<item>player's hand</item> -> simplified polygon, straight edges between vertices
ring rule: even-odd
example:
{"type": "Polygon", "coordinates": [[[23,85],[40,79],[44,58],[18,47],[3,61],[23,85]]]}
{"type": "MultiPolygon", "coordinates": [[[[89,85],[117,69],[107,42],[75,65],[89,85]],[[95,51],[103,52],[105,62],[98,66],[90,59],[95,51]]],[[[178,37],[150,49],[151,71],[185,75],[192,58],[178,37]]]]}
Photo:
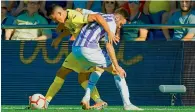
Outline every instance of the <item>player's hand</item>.
{"type": "Polygon", "coordinates": [[[123,78],[127,77],[126,76],[126,73],[124,69],[123,68],[119,66],[120,67],[116,67],[117,72],[118,72],[120,77],[123,78]]]}
{"type": "Polygon", "coordinates": [[[63,32],[61,31],[65,29],[64,24],[60,23],[59,23],[56,29],[57,32],[63,32]]]}
{"type": "Polygon", "coordinates": [[[53,47],[56,49],[57,49],[59,44],[61,41],[61,39],[59,38],[55,38],[57,39],[54,39],[51,45],[53,47]]]}
{"type": "Polygon", "coordinates": [[[108,34],[108,43],[113,44],[113,41],[117,46],[117,39],[115,38],[115,34],[111,32],[109,33],[108,34]]]}
{"type": "Polygon", "coordinates": [[[120,37],[119,36],[115,36],[115,40],[118,44],[120,41],[120,37]]]}

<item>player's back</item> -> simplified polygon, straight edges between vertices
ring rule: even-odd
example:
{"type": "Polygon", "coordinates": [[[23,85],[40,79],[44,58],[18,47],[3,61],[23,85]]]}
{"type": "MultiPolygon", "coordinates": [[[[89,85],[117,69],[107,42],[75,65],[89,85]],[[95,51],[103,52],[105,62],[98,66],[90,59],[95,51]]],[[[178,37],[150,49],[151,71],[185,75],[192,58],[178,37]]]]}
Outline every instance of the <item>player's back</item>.
{"type": "Polygon", "coordinates": [[[79,12],[75,10],[69,9],[67,9],[67,17],[65,22],[64,25],[70,32],[74,37],[78,37],[77,36],[79,33],[84,24],[88,22],[87,19],[87,15],[84,15],[79,12]]]}
{"type": "MultiPolygon", "coordinates": [[[[90,23],[86,25],[82,28],[80,33],[77,37],[73,44],[73,46],[78,46],[91,48],[95,48],[99,47],[99,41],[103,38],[107,36],[107,33],[106,32],[101,25],[100,25],[96,22],[92,22],[94,23],[90,23]]],[[[111,31],[115,34],[116,30],[116,25],[115,21],[114,16],[113,14],[106,14],[102,15],[104,19],[105,19],[108,24],[111,31]]]]}

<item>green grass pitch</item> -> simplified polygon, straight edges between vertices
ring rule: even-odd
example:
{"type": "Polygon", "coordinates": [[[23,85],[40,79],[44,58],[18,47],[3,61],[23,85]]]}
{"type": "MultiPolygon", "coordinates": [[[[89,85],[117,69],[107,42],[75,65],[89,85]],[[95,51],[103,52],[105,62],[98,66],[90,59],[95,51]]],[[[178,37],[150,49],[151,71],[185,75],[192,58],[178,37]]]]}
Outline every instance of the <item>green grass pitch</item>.
{"type": "MultiPolygon", "coordinates": [[[[77,105],[62,105],[48,106],[50,107],[46,110],[27,110],[23,109],[27,106],[23,105],[14,106],[10,105],[2,105],[1,108],[1,112],[100,112],[96,110],[87,110],[89,111],[83,110],[82,111],[81,106],[77,105]]],[[[143,111],[140,112],[195,112],[195,106],[139,106],[145,110],[143,111]]],[[[122,107],[123,106],[109,106],[103,110],[100,111],[102,112],[122,112],[124,111],[122,107]]],[[[137,112],[135,111],[129,111],[132,112],[137,112]]]]}

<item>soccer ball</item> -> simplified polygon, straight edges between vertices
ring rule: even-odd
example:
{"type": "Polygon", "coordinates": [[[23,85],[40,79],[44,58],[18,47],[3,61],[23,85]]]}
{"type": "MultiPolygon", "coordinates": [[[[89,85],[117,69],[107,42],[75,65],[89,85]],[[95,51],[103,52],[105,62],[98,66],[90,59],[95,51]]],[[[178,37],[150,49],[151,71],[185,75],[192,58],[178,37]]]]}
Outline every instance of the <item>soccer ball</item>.
{"type": "Polygon", "coordinates": [[[29,100],[30,108],[33,109],[46,109],[47,107],[47,103],[46,105],[47,102],[45,97],[41,94],[35,94],[31,96],[30,95],[29,100]]]}

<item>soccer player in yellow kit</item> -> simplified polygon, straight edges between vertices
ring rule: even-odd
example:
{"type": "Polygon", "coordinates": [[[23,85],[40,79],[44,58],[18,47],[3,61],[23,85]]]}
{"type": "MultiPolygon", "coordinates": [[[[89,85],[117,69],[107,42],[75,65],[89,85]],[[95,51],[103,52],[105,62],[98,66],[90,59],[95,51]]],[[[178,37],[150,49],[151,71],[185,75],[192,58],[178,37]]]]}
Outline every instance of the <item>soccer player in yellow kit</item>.
{"type": "MultiPolygon", "coordinates": [[[[52,42],[52,47],[53,45],[56,49],[63,37],[67,36],[71,34],[75,37],[80,33],[80,31],[84,24],[91,22],[95,22],[94,21],[100,24],[105,30],[108,34],[110,42],[115,41],[114,38],[114,34],[111,32],[107,23],[102,16],[98,14],[94,14],[84,15],[79,12],[78,11],[69,9],[65,10],[64,11],[62,7],[56,5],[52,5],[51,10],[52,11],[48,11],[48,14],[52,20],[56,21],[56,19],[59,23],[57,30],[63,28],[64,25],[64,30],[61,35],[52,42]]],[[[74,71],[80,74],[78,76],[79,78],[79,82],[83,88],[86,88],[88,83],[88,75],[91,73],[85,74],[87,73],[83,74],[79,73],[82,71],[82,66],[79,66],[79,65],[74,56],[73,56],[71,52],[65,60],[60,69],[57,71],[56,76],[48,91],[47,90],[46,98],[48,102],[49,103],[62,86],[67,75],[73,71],[74,71]]],[[[97,88],[95,88],[92,93],[91,97],[96,103],[95,105],[99,107],[97,108],[107,106],[107,103],[102,100],[101,99],[99,94],[97,88]]]]}

